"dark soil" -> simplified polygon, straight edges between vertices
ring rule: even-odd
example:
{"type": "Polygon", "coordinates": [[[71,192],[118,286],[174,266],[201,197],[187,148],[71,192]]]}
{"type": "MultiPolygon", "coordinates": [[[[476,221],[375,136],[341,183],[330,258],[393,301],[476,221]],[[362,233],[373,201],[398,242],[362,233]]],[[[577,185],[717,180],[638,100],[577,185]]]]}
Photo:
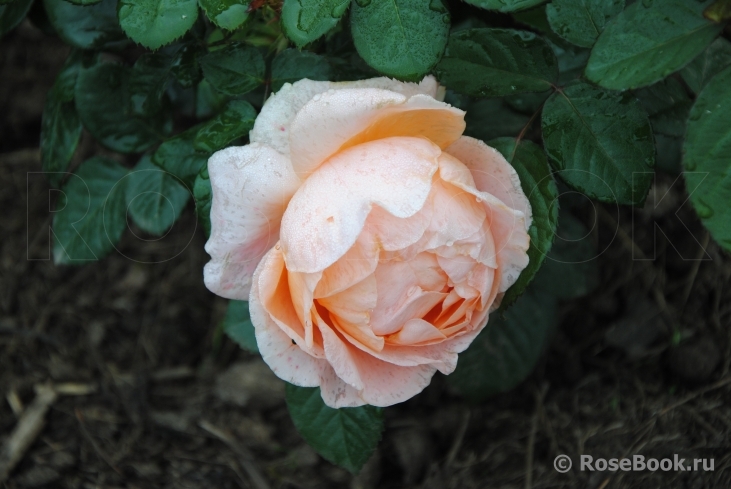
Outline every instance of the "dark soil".
{"type": "MultiPolygon", "coordinates": [[[[255,488],[248,467],[258,468],[271,488],[611,488],[731,488],[731,260],[707,237],[686,200],[685,190],[669,176],[660,176],[653,190],[665,199],[640,210],[583,205],[580,212],[600,250],[601,286],[588,297],[562,304],[560,329],[533,375],[516,389],[472,406],[453,393],[439,375],[422,395],[386,411],[386,432],[377,452],[357,478],[323,460],[302,441],[290,420],[279,384],[270,382],[259,361],[219,334],[226,302],[208,292],[202,282],[205,240],[190,208],[163,241],[144,241],[127,232],[119,251],[96,263],[79,267],[57,266],[49,259],[49,187],[39,172],[38,136],[44,97],[63,61],[68,49],[26,23],[0,42],[0,170],[0,230],[0,392],[0,437],[6,437],[35,396],[34,387],[51,383],[61,393],[46,415],[46,425],[2,487],[117,488],[255,488]],[[648,458],[713,458],[714,471],[587,472],[578,469],[581,454],[608,459],[640,454],[648,458]],[[554,459],[561,453],[573,458],[574,468],[564,475],[554,470],[554,459]],[[262,372],[256,375],[234,375],[238,371],[262,372]]],[[[78,154],[80,160],[101,150],[85,135],[78,154]]]]}

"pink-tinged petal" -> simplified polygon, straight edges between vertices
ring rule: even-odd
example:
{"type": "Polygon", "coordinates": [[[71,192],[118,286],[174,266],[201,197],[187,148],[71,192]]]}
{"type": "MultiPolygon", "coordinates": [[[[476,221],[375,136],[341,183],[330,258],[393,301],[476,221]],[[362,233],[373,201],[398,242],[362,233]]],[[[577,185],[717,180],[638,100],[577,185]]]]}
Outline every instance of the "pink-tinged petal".
{"type": "Polygon", "coordinates": [[[338,293],[360,282],[372,274],[378,265],[379,257],[379,247],[372,235],[365,231],[358,236],[355,244],[338,260],[322,272],[322,277],[315,290],[315,298],[324,298],[338,293]]]}
{"type": "Polygon", "coordinates": [[[501,200],[489,193],[480,191],[470,185],[469,180],[462,169],[463,163],[448,155],[442,155],[439,160],[440,169],[439,176],[450,184],[473,196],[479,201],[485,210],[488,227],[494,241],[495,257],[500,272],[498,293],[502,293],[514,283],[529,261],[527,253],[530,240],[527,230],[525,215],[522,211],[509,207],[501,200]]]}
{"type": "Polygon", "coordinates": [[[407,321],[399,331],[388,338],[389,344],[400,345],[418,345],[424,343],[439,341],[443,341],[447,338],[439,329],[422,319],[415,318],[407,321]]]}
{"type": "Polygon", "coordinates": [[[420,83],[402,82],[397,80],[384,77],[375,78],[346,82],[335,82],[331,84],[331,88],[336,89],[369,88],[373,88],[392,91],[399,93],[407,97],[411,97],[418,94],[426,95],[439,100],[443,100],[443,92],[434,77],[430,75],[426,76],[420,83]],[[442,98],[438,98],[441,94],[442,98]]]}
{"type": "Polygon", "coordinates": [[[320,383],[321,396],[325,404],[330,407],[335,409],[352,407],[359,407],[368,403],[360,397],[360,392],[339,378],[331,366],[327,365],[321,374],[320,383]]]}
{"type": "Polygon", "coordinates": [[[314,387],[320,385],[320,379],[323,369],[329,368],[326,361],[315,357],[302,350],[299,345],[291,343],[293,338],[284,331],[265,308],[260,297],[259,280],[261,274],[281,274],[281,261],[264,259],[254,275],[255,284],[252,288],[249,300],[249,306],[251,321],[255,328],[255,334],[258,347],[263,359],[277,376],[295,385],[306,387],[314,387]]]}
{"type": "Polygon", "coordinates": [[[398,332],[410,319],[421,318],[442,301],[448,295],[445,293],[424,291],[417,286],[411,286],[404,295],[394,291],[393,293],[399,297],[399,301],[389,307],[382,307],[380,303],[371,316],[371,326],[374,332],[379,335],[389,335],[398,332]]]}
{"type": "Polygon", "coordinates": [[[330,314],[331,323],[340,330],[367,347],[376,351],[383,349],[384,339],[376,335],[369,326],[370,316],[370,311],[376,307],[377,299],[376,287],[377,287],[375,275],[370,275],[362,281],[343,291],[325,298],[318,299],[318,304],[325,308],[330,314]]]}
{"type": "Polygon", "coordinates": [[[304,79],[291,84],[287,83],[283,85],[281,89],[268,98],[256,120],[253,128],[250,132],[250,142],[263,144],[272,148],[284,155],[289,156],[290,152],[289,148],[290,126],[292,121],[299,110],[316,95],[331,90],[333,83],[325,81],[316,81],[304,79]]]}
{"type": "Polygon", "coordinates": [[[298,112],[291,124],[290,147],[293,169],[303,179],[330,157],[351,147],[371,141],[393,137],[423,137],[444,148],[458,140],[464,130],[464,112],[426,95],[417,94],[409,98],[393,91],[368,88],[333,90],[317,95],[298,112]]]}
{"type": "Polygon", "coordinates": [[[356,146],[333,157],[306,180],[291,200],[283,216],[281,228],[281,242],[288,269],[293,271],[312,272],[324,270],[345,254],[355,243],[373,206],[377,205],[396,217],[406,218],[415,214],[423,205],[429,193],[441,149],[426,140],[415,138],[389,138],[356,146]]]}
{"type": "Polygon", "coordinates": [[[383,250],[390,251],[399,251],[417,242],[423,235],[428,226],[431,219],[431,207],[428,200],[416,214],[407,218],[399,218],[394,216],[378,206],[373,207],[365,222],[363,233],[372,236],[380,245],[383,250]]]}
{"type": "Polygon", "coordinates": [[[303,325],[305,333],[305,343],[308,348],[312,348],[314,343],[314,329],[311,315],[311,311],[314,305],[313,296],[314,291],[320,279],[322,272],[308,273],[292,272],[288,272],[288,282],[291,301],[300,322],[303,325]]]}
{"type": "Polygon", "coordinates": [[[530,227],[532,216],[530,204],[522,189],[519,178],[515,170],[499,152],[478,139],[463,136],[444,151],[451,155],[464,164],[471,173],[476,185],[477,190],[492,194],[508,206],[524,213],[526,229],[530,227]]]}
{"type": "Polygon", "coordinates": [[[281,252],[276,246],[267,253],[257,269],[255,284],[259,300],[271,319],[292,341],[296,342],[298,347],[304,350],[309,354],[318,358],[325,358],[319,331],[314,332],[312,342],[307,341],[308,333],[305,328],[299,313],[292,299],[289,281],[290,275],[285,268],[283,257],[281,252]]]}
{"type": "Polygon", "coordinates": [[[254,127],[250,133],[250,143],[260,143],[270,147],[287,156],[290,154],[289,142],[290,126],[297,112],[316,95],[331,90],[341,90],[357,88],[372,88],[396,92],[408,98],[418,94],[427,95],[443,100],[444,90],[439,87],[436,81],[432,76],[427,76],[419,83],[407,83],[383,77],[351,82],[339,82],[317,81],[306,79],[298,81],[293,84],[286,83],[280,90],[269,97],[256,120],[254,127]]]}
{"type": "Polygon", "coordinates": [[[332,367],[339,378],[357,390],[363,390],[365,383],[361,376],[362,372],[358,369],[355,358],[353,355],[357,350],[332,327],[324,323],[324,321],[318,320],[317,323],[322,335],[326,360],[332,367]]]}
{"type": "Polygon", "coordinates": [[[230,299],[246,300],[249,295],[252,274],[262,257],[279,240],[279,229],[282,216],[289,200],[301,183],[294,174],[287,159],[272,149],[259,145],[253,144],[242,147],[232,147],[216,152],[209,160],[208,166],[213,196],[211,211],[212,233],[204,249],[211,255],[211,261],[205,266],[204,275],[205,284],[212,292],[230,299]]]}
{"type": "Polygon", "coordinates": [[[384,407],[403,402],[420,393],[428,385],[437,369],[431,365],[422,365],[411,367],[400,367],[378,359],[371,355],[351,347],[353,351],[353,356],[365,385],[360,391],[359,395],[366,403],[376,406],[384,407]]]}

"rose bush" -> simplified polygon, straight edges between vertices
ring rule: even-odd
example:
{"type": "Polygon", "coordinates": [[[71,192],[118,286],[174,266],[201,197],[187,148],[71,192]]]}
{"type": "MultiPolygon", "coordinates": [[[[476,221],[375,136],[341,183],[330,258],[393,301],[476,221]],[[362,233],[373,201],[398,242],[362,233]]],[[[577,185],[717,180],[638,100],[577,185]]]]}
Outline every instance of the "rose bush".
{"type": "Polygon", "coordinates": [[[336,83],[305,80],[285,85],[266,102],[250,135],[250,145],[220,150],[207,162],[213,191],[211,214],[212,232],[205,250],[213,257],[204,270],[206,286],[215,293],[230,299],[248,300],[258,346],[264,360],[280,378],[298,386],[320,387],[324,402],[330,407],[387,406],[409,399],[426,387],[437,370],[447,375],[456,368],[458,353],[466,349],[487,323],[487,317],[527,265],[531,208],[513,168],[495,149],[464,135],[464,112],[441,101],[444,90],[429,76],[417,85],[383,78],[336,83]]]}

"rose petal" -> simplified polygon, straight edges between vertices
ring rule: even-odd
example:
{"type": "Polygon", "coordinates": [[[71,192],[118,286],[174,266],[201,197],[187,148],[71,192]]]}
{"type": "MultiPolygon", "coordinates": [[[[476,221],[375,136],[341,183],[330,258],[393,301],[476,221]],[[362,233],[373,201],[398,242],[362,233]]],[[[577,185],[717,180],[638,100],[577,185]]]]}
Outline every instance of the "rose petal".
{"type": "MultiPolygon", "coordinates": [[[[299,344],[293,344],[291,336],[298,336],[285,333],[281,326],[281,322],[276,322],[265,308],[260,296],[259,286],[261,274],[275,276],[283,270],[283,262],[280,255],[279,261],[274,256],[269,259],[265,258],[254,274],[254,283],[249,301],[249,306],[251,321],[255,328],[255,334],[258,347],[262,357],[276,375],[286,381],[298,386],[313,387],[320,385],[320,379],[323,369],[329,368],[326,361],[316,358],[302,349],[299,344]]],[[[293,311],[289,311],[290,320],[293,315],[293,311]]]]}
{"type": "Polygon", "coordinates": [[[361,231],[373,205],[377,205],[393,215],[404,218],[415,214],[424,204],[430,189],[433,175],[437,166],[436,160],[440,152],[438,147],[423,139],[411,138],[390,138],[360,145],[337,155],[321,167],[306,180],[289,203],[282,220],[281,231],[281,242],[288,268],[293,271],[312,272],[323,270],[340,258],[352,247],[361,231]]]}
{"type": "Polygon", "coordinates": [[[477,139],[466,136],[462,137],[444,151],[453,156],[463,164],[470,171],[476,187],[479,191],[490,193],[512,208],[524,212],[526,229],[530,227],[532,220],[532,212],[528,199],[522,190],[521,183],[516,171],[498,151],[477,139]]]}
{"type": "Polygon", "coordinates": [[[408,320],[398,332],[388,337],[389,343],[399,345],[416,345],[423,343],[446,340],[446,336],[437,328],[428,322],[421,319],[416,318],[408,320]]]}
{"type": "Polygon", "coordinates": [[[299,80],[293,84],[285,83],[282,88],[267,99],[260,113],[250,134],[250,143],[260,143],[270,147],[287,156],[290,154],[289,144],[290,128],[291,122],[299,110],[316,95],[331,90],[338,90],[358,88],[374,88],[393,91],[408,97],[418,94],[422,94],[437,97],[438,93],[438,84],[432,76],[427,76],[419,84],[402,82],[383,77],[351,82],[339,82],[317,81],[307,79],[299,80]]]}
{"type": "Polygon", "coordinates": [[[251,277],[262,256],[279,240],[279,225],[287,203],[301,183],[293,173],[288,160],[272,149],[256,144],[241,147],[232,147],[216,152],[209,160],[208,166],[213,196],[211,211],[212,233],[204,249],[211,255],[211,261],[205,266],[204,275],[205,284],[212,292],[230,299],[247,300],[251,286],[251,277]]]}
{"type": "Polygon", "coordinates": [[[330,91],[317,95],[300,110],[291,123],[290,146],[293,170],[304,179],[331,156],[355,145],[390,137],[423,137],[444,148],[458,140],[464,130],[464,112],[426,95],[417,94],[409,98],[392,91],[376,89],[345,89],[330,91]]]}

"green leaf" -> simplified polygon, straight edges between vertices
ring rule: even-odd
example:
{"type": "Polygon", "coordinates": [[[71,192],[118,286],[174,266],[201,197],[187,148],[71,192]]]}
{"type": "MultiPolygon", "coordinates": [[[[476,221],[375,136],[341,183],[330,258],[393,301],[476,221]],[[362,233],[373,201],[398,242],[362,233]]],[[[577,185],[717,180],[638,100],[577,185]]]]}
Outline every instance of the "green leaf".
{"type": "Polygon", "coordinates": [[[42,120],[40,140],[41,160],[43,171],[48,172],[47,177],[53,186],[57,187],[60,183],[76,149],[82,132],[82,125],[79,119],[74,103],[74,90],[79,70],[87,57],[82,51],[72,51],[65,63],[46,99],[42,120]]]}
{"type": "Polygon", "coordinates": [[[299,47],[306,45],[316,40],[335,27],[347,10],[351,0],[284,0],[282,8],[281,21],[282,29],[286,36],[299,47]]]}
{"type": "Polygon", "coordinates": [[[13,30],[27,15],[34,0],[14,0],[12,3],[0,5],[0,37],[1,37],[13,30]]]}
{"type": "Polygon", "coordinates": [[[224,332],[243,349],[253,353],[259,353],[255,335],[255,329],[250,319],[248,303],[247,301],[230,300],[228,306],[224,320],[223,325],[224,332]]]}
{"type": "Polygon", "coordinates": [[[435,69],[440,82],[455,90],[469,95],[483,97],[492,97],[508,95],[524,92],[542,92],[552,88],[558,77],[558,71],[556,59],[549,45],[541,38],[530,32],[505,29],[482,28],[458,31],[450,36],[447,52],[435,69]]]}
{"type": "Polygon", "coordinates": [[[598,254],[592,241],[592,235],[585,225],[566,211],[562,210],[559,217],[558,227],[553,247],[549,253],[542,268],[538,273],[535,279],[534,286],[545,294],[549,294],[559,299],[565,300],[577,298],[586,295],[599,285],[598,254]]]}
{"type": "Polygon", "coordinates": [[[220,114],[208,121],[199,128],[195,137],[193,145],[197,151],[212,153],[229,145],[229,143],[247,135],[253,127],[256,116],[256,112],[253,107],[249,103],[242,100],[231,100],[220,114]]]}
{"type": "Polygon", "coordinates": [[[102,157],[94,157],[81,164],[78,170],[63,187],[55,210],[53,222],[54,246],[53,250],[54,260],[57,264],[69,264],[100,259],[114,248],[126,226],[125,190],[127,170],[116,162],[102,157]]]}
{"type": "Polygon", "coordinates": [[[202,80],[202,75],[198,59],[199,46],[193,42],[185,44],[178,50],[171,67],[171,72],[178,82],[184,88],[190,88],[198,84],[202,80]]]}
{"type": "Polygon", "coordinates": [[[176,177],[153,164],[149,155],[144,155],[129,175],[126,190],[126,199],[129,213],[135,223],[144,231],[156,236],[163,236],[180,215],[191,194],[190,190],[176,177]]]}
{"type": "Polygon", "coordinates": [[[624,9],[625,0],[555,0],[546,7],[547,18],[553,31],[568,42],[586,48],[592,47],[607,23],[624,9]]]}
{"type": "Polygon", "coordinates": [[[691,90],[697,94],[713,76],[731,64],[731,43],[723,38],[718,38],[702,53],[693,60],[693,61],[680,71],[681,76],[691,90]]]}
{"type": "Polygon", "coordinates": [[[120,48],[129,42],[120,27],[117,15],[117,0],[103,0],[99,3],[87,6],[75,5],[65,0],[43,0],[46,11],[50,22],[64,42],[78,48],[83,49],[120,48]]]}
{"type": "Polygon", "coordinates": [[[521,273],[518,279],[506,292],[501,304],[501,308],[505,308],[512,304],[524,291],[533,279],[543,263],[546,256],[551,248],[558,223],[559,210],[558,199],[558,189],[542,148],[532,142],[523,140],[516,144],[516,140],[512,138],[500,138],[487,143],[498,150],[516,170],[520,179],[521,186],[531,205],[533,216],[533,220],[529,230],[530,240],[530,246],[528,254],[530,260],[528,266],[521,273]]]}
{"type": "Polygon", "coordinates": [[[131,104],[130,109],[132,114],[143,117],[154,117],[160,113],[162,109],[163,99],[169,82],[175,54],[159,51],[154,53],[146,53],[139,57],[130,72],[128,86],[131,104]]]}
{"type": "Polygon", "coordinates": [[[486,141],[503,136],[516,136],[528,122],[530,117],[512,110],[502,99],[492,99],[479,99],[471,102],[463,109],[467,112],[465,118],[466,126],[465,135],[486,141]]]}
{"type": "Polygon", "coordinates": [[[463,396],[473,402],[480,402],[495,394],[512,389],[528,377],[545,348],[556,325],[557,305],[556,299],[550,295],[539,291],[531,286],[501,318],[498,311],[492,312],[485,328],[472,343],[467,350],[460,354],[456,370],[446,378],[463,396]]]}
{"type": "Polygon", "coordinates": [[[708,1],[668,0],[641,0],[631,5],[606,26],[593,48],[585,73],[589,79],[606,88],[619,89],[636,88],[654,83],[683,67],[704,50],[724,27],[707,20],[701,15],[708,1]]]}
{"type": "Polygon", "coordinates": [[[207,16],[214,24],[223,29],[230,30],[234,30],[244,25],[249,18],[249,14],[248,9],[250,0],[199,0],[200,5],[203,9],[207,16]]]}
{"type": "Polygon", "coordinates": [[[370,406],[334,409],[324,405],[319,388],[307,388],[286,384],[286,400],[292,420],[305,441],[326,459],[354,473],[358,472],[374,451],[380,439],[383,428],[383,418],[382,409],[370,406]]]}
{"type": "Polygon", "coordinates": [[[683,163],[686,185],[692,204],[703,223],[717,242],[727,250],[731,250],[731,184],[731,87],[731,65],[719,73],[708,82],[699,95],[690,112],[683,150],[684,154],[683,163]]]}
{"type": "Polygon", "coordinates": [[[119,0],[118,8],[119,22],[125,33],[134,41],[150,49],[156,49],[171,42],[185,34],[194,24],[198,15],[198,5],[197,0],[119,0]]]}
{"type": "Polygon", "coordinates": [[[686,121],[692,102],[682,85],[675,78],[669,78],[656,84],[636,91],[636,95],[648,114],[652,126],[655,139],[657,166],[670,173],[676,174],[680,173],[680,166],[682,139],[685,133],[686,121]]]}
{"type": "Polygon", "coordinates": [[[514,12],[520,10],[531,8],[544,2],[546,0],[464,0],[468,3],[484,9],[495,10],[502,12],[514,12]]]}
{"type": "Polygon", "coordinates": [[[312,80],[326,81],[331,79],[333,75],[331,67],[328,61],[325,57],[310,52],[293,49],[288,49],[283,51],[275,57],[272,63],[271,82],[271,91],[276,92],[286,83],[293,83],[301,79],[306,78],[312,80]]]}
{"type": "Polygon", "coordinates": [[[232,43],[221,49],[210,52],[200,59],[200,64],[205,78],[213,87],[227,95],[239,95],[249,92],[265,82],[265,64],[263,56],[258,49],[240,42],[232,43]]]}
{"type": "Polygon", "coordinates": [[[211,232],[211,223],[210,216],[212,200],[212,187],[210,181],[207,165],[201,168],[200,174],[197,177],[194,184],[193,190],[196,206],[196,213],[207,237],[209,237],[211,232]]]}
{"type": "Polygon", "coordinates": [[[418,81],[436,65],[444,51],[449,33],[450,15],[441,0],[395,0],[357,1],[352,5],[351,18],[351,27],[354,44],[361,57],[373,68],[386,75],[405,80],[418,81]]]}
{"type": "Polygon", "coordinates": [[[102,0],[67,0],[74,4],[84,6],[96,4],[100,2],[102,0]]]}
{"type": "Polygon", "coordinates": [[[542,114],[542,127],[544,144],[552,165],[560,172],[559,177],[572,187],[600,201],[639,205],[644,202],[652,180],[654,164],[654,146],[652,129],[646,113],[633,95],[606,91],[582,82],[575,82],[552,95],[544,106],[542,114]]]}
{"type": "Polygon", "coordinates": [[[78,76],[75,93],[76,107],[83,124],[95,138],[112,150],[125,153],[142,152],[157,142],[157,133],[162,131],[162,122],[134,117],[130,112],[130,104],[129,83],[130,69],[118,64],[102,63],[90,68],[81,70],[78,76]]]}
{"type": "Polygon", "coordinates": [[[152,156],[152,161],[158,166],[183,181],[188,185],[192,183],[206,164],[211,153],[197,151],[194,146],[194,141],[198,133],[199,127],[194,127],[167,140],[161,144],[152,156]]]}

